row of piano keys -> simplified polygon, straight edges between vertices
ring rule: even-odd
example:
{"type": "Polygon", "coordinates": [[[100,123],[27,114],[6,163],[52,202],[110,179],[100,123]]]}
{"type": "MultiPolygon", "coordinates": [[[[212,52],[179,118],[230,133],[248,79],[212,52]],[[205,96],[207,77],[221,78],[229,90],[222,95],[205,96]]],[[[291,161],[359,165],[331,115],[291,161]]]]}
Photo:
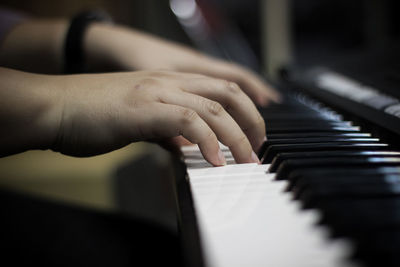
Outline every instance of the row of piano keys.
{"type": "Polygon", "coordinates": [[[363,133],[349,122],[343,121],[330,111],[326,109],[315,112],[319,107],[310,108],[293,100],[285,104],[274,106],[264,110],[263,114],[268,125],[268,140],[260,151],[259,156],[264,163],[270,163],[269,172],[276,173],[276,179],[284,179],[288,181],[287,191],[291,193],[295,199],[300,201],[304,209],[317,209],[323,214],[319,223],[327,225],[332,233],[332,237],[345,237],[351,239],[356,248],[353,256],[372,266],[400,266],[399,252],[400,248],[400,152],[391,150],[389,146],[376,138],[371,137],[369,133],[363,133]]]}
{"type": "MultiPolygon", "coordinates": [[[[329,243],[338,240],[350,240],[351,244],[350,262],[368,266],[400,266],[399,252],[400,248],[400,153],[391,149],[389,145],[370,135],[348,121],[344,121],[341,116],[331,110],[300,96],[290,96],[281,104],[276,104],[260,110],[266,122],[267,130],[267,140],[259,151],[259,155],[268,177],[275,181],[284,181],[283,191],[300,206],[305,214],[309,210],[318,212],[318,219],[312,222],[316,227],[329,229],[329,243]]],[[[198,154],[194,157],[193,151],[189,149],[184,152],[194,199],[198,212],[198,218],[204,243],[218,250],[218,244],[224,244],[229,232],[222,234],[210,222],[214,223],[218,212],[212,216],[207,213],[215,208],[215,198],[212,179],[219,181],[218,170],[204,169],[204,162],[195,160],[198,154]],[[216,233],[218,237],[214,240],[210,233],[216,233]],[[214,197],[214,202],[209,200],[214,197]]],[[[234,183],[239,184],[240,172],[223,178],[228,185],[234,183]]],[[[209,260],[210,266],[223,266],[224,260],[219,260],[216,252],[210,252],[216,260],[209,260]]],[[[277,261],[282,263],[274,266],[308,266],[305,262],[293,265],[295,261],[277,261]]],[[[336,262],[314,265],[317,266],[343,266],[346,264],[336,262]]],[[[255,266],[273,266],[268,262],[254,261],[255,266]]],[[[218,201],[224,201],[222,196],[224,189],[220,189],[218,201]]],[[[241,236],[238,240],[246,242],[254,242],[241,236]]],[[[243,198],[243,191],[237,191],[243,198]]],[[[242,171],[244,177],[249,174],[242,171]]],[[[261,206],[256,208],[264,212],[261,206]]],[[[249,220],[258,218],[249,216],[249,220]]],[[[303,237],[304,245],[308,242],[303,237]]],[[[232,157],[227,162],[233,162],[232,157]]],[[[243,229],[244,235],[248,231],[243,229]]],[[[270,250],[266,246],[264,251],[270,250]]],[[[258,232],[266,229],[257,229],[258,232]]],[[[298,249],[302,246],[300,241],[298,249]]]]}

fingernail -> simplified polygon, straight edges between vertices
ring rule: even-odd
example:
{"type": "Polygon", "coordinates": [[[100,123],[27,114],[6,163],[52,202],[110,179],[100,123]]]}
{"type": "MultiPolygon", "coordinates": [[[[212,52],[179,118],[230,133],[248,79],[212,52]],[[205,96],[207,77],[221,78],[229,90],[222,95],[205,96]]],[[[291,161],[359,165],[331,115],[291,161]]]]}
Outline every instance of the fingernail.
{"type": "Polygon", "coordinates": [[[263,142],[267,141],[267,137],[265,136],[263,140],[263,142]]]}
{"type": "Polygon", "coordinates": [[[219,148],[218,155],[218,162],[219,164],[217,165],[221,166],[225,166],[227,164],[226,161],[226,160],[221,150],[219,148]]]}
{"type": "Polygon", "coordinates": [[[252,151],[251,158],[252,161],[258,164],[262,164],[261,163],[259,159],[255,153],[256,152],[252,151]]]}

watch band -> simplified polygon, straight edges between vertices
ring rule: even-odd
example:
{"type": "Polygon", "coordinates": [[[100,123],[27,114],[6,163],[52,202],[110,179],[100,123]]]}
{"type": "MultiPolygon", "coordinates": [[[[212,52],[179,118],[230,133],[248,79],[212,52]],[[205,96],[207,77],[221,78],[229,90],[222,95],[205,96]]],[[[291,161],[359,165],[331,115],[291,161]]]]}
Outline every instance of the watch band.
{"type": "Polygon", "coordinates": [[[90,11],[85,11],[78,14],[72,18],[71,22],[66,35],[64,47],[64,72],[67,74],[80,73],[85,72],[85,58],[83,46],[83,40],[85,32],[88,26],[93,22],[104,22],[108,23],[112,22],[111,17],[106,13],[102,11],[96,10],[90,11]]]}

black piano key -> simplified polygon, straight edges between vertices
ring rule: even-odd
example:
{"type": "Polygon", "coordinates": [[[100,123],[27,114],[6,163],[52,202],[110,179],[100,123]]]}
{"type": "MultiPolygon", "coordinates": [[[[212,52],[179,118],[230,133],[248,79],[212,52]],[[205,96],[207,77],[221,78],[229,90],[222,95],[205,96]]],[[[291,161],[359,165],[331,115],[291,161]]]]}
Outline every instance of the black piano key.
{"type": "MultiPolygon", "coordinates": [[[[367,138],[371,137],[371,134],[367,133],[351,132],[352,133],[334,131],[330,132],[326,131],[328,132],[300,132],[282,133],[272,134],[267,132],[266,137],[267,135],[267,141],[269,141],[277,139],[285,139],[306,138],[329,137],[344,138],[367,138]]],[[[267,148],[267,144],[263,144],[259,150],[258,153],[258,158],[262,158],[267,148]]]]}
{"type": "Polygon", "coordinates": [[[274,139],[293,138],[298,138],[317,137],[341,137],[360,138],[364,138],[371,137],[371,133],[362,133],[358,132],[352,133],[332,132],[295,132],[293,133],[289,133],[275,134],[267,133],[267,139],[270,140],[274,139]]]}
{"type": "Polygon", "coordinates": [[[323,114],[311,109],[303,107],[285,106],[287,107],[271,107],[258,110],[264,119],[269,120],[277,120],[281,119],[292,120],[298,119],[305,120],[314,120],[314,119],[318,120],[329,119],[323,114]]]}
{"type": "Polygon", "coordinates": [[[340,127],[336,126],[293,126],[287,125],[289,126],[273,127],[268,127],[267,125],[267,132],[272,133],[280,133],[301,132],[325,132],[323,131],[332,132],[359,132],[360,128],[357,126],[340,127]]]}
{"type": "Polygon", "coordinates": [[[300,159],[290,159],[283,161],[277,170],[276,175],[276,180],[282,180],[287,179],[292,171],[297,170],[304,168],[317,167],[326,167],[332,169],[339,167],[346,167],[350,168],[357,167],[369,167],[367,168],[375,167],[396,166],[400,166],[400,157],[375,157],[357,158],[353,158],[333,157],[331,158],[322,158],[300,159]]]}
{"type": "Polygon", "coordinates": [[[271,163],[273,159],[278,153],[291,152],[321,151],[328,150],[345,150],[362,151],[367,150],[365,151],[374,150],[387,150],[388,146],[387,144],[375,143],[369,143],[333,142],[328,142],[326,143],[309,143],[303,144],[281,145],[272,145],[269,147],[261,158],[263,164],[271,163]]]}
{"type": "Polygon", "coordinates": [[[321,184],[315,184],[309,185],[309,187],[303,190],[297,197],[302,201],[303,207],[307,208],[311,208],[315,207],[316,203],[324,201],[333,201],[337,199],[360,199],[371,198],[400,197],[400,187],[399,183],[385,183],[381,182],[371,183],[361,182],[363,183],[352,183],[342,184],[334,183],[329,185],[321,184]]]}
{"type": "Polygon", "coordinates": [[[366,177],[377,176],[383,176],[400,175],[400,167],[352,167],[354,168],[342,167],[329,168],[323,167],[310,167],[296,170],[290,173],[288,179],[289,183],[286,191],[290,191],[297,186],[297,182],[301,180],[310,178],[319,179],[324,179],[340,177],[362,176],[366,177]]]}
{"type": "Polygon", "coordinates": [[[400,152],[392,151],[315,151],[311,152],[305,152],[279,153],[272,161],[268,171],[271,173],[276,172],[281,163],[285,160],[292,159],[302,159],[319,158],[340,157],[344,157],[346,158],[351,157],[364,158],[373,156],[378,157],[400,157],[400,152]]]}
{"type": "Polygon", "coordinates": [[[400,184],[400,175],[387,175],[379,174],[377,175],[352,175],[330,176],[308,176],[297,179],[296,184],[291,187],[290,189],[292,192],[295,199],[298,199],[305,190],[310,190],[312,191],[314,187],[325,186],[333,186],[337,185],[344,186],[350,186],[362,184],[400,184]]]}
{"type": "Polygon", "coordinates": [[[280,113],[284,112],[289,113],[294,113],[294,114],[299,112],[308,113],[321,113],[311,108],[305,105],[293,102],[291,103],[284,103],[277,105],[270,105],[266,107],[258,107],[259,112],[274,113],[280,113]]]}
{"type": "Polygon", "coordinates": [[[350,122],[342,121],[338,121],[318,120],[268,120],[267,123],[267,129],[273,128],[290,126],[294,127],[295,126],[302,127],[311,126],[316,127],[314,126],[337,127],[353,127],[350,122]]]}
{"type": "Polygon", "coordinates": [[[336,142],[351,142],[353,143],[358,142],[362,143],[363,142],[376,142],[374,143],[381,141],[377,138],[363,138],[341,137],[307,137],[305,138],[294,138],[274,139],[268,140],[263,143],[260,149],[259,154],[261,155],[265,153],[269,146],[279,144],[291,144],[312,143],[336,142]]]}
{"type": "Polygon", "coordinates": [[[314,119],[319,120],[333,120],[340,121],[343,119],[339,116],[328,116],[325,114],[315,110],[306,107],[292,106],[287,106],[285,107],[276,107],[264,108],[258,109],[260,113],[264,118],[268,120],[275,119],[284,119],[291,120],[295,119],[312,120],[314,119]]]}
{"type": "MultiPolygon", "coordinates": [[[[320,223],[329,226],[333,237],[341,237],[346,236],[355,239],[365,234],[372,232],[387,230],[400,230],[400,210],[387,207],[382,207],[379,209],[372,209],[366,206],[365,209],[358,210],[352,209],[351,203],[350,206],[345,205],[340,207],[338,206],[334,209],[332,209],[328,212],[324,212],[320,223]]],[[[385,198],[389,201],[392,202],[399,199],[395,197],[393,198],[385,198]]],[[[361,200],[367,203],[378,199],[371,198],[369,201],[361,200]]]]}
{"type": "Polygon", "coordinates": [[[377,231],[365,233],[359,236],[353,240],[355,245],[355,250],[352,256],[356,259],[360,259],[366,262],[368,267],[395,266],[397,267],[400,266],[399,248],[400,246],[400,230],[396,229],[388,230],[377,231]]]}
{"type": "Polygon", "coordinates": [[[273,139],[265,141],[265,146],[268,148],[269,145],[280,144],[289,144],[310,143],[314,143],[333,142],[339,142],[343,141],[344,142],[348,141],[353,142],[377,142],[381,141],[377,138],[372,138],[370,137],[364,138],[342,137],[331,136],[327,137],[315,137],[295,138],[291,138],[273,139]]]}
{"type": "MultiPolygon", "coordinates": [[[[399,196],[394,198],[382,198],[360,199],[338,199],[334,201],[329,201],[322,203],[318,203],[319,207],[322,212],[321,222],[325,222],[327,217],[337,212],[348,214],[349,216],[353,216],[352,213],[356,211],[359,212],[372,212],[378,210],[396,210],[400,211],[400,200],[399,196]],[[347,209],[343,209],[344,206],[347,209]]],[[[335,219],[334,215],[331,219],[335,219]]]]}
{"type": "Polygon", "coordinates": [[[326,225],[330,228],[333,236],[336,237],[346,236],[354,239],[374,231],[379,231],[391,229],[396,230],[400,230],[400,212],[399,207],[400,197],[396,196],[383,198],[381,197],[362,198],[322,199],[314,204],[321,212],[321,218],[318,224],[326,225]]]}
{"type": "Polygon", "coordinates": [[[308,119],[297,119],[293,118],[283,119],[269,119],[268,121],[269,123],[284,124],[310,124],[314,122],[324,123],[331,124],[335,124],[337,123],[341,125],[351,126],[353,125],[352,121],[342,120],[322,117],[312,120],[308,119]]]}
{"type": "Polygon", "coordinates": [[[265,121],[268,123],[268,121],[273,120],[289,120],[293,119],[306,120],[315,120],[322,119],[326,118],[322,115],[317,113],[306,114],[302,113],[265,113],[261,112],[261,114],[265,121]]]}
{"type": "Polygon", "coordinates": [[[322,199],[319,201],[314,203],[314,208],[321,210],[321,216],[319,224],[328,225],[331,229],[334,236],[341,236],[356,237],[363,234],[364,231],[379,230],[384,230],[390,227],[400,229],[400,197],[396,196],[390,197],[351,198],[322,199]]]}
{"type": "Polygon", "coordinates": [[[337,168],[333,169],[329,168],[321,168],[311,167],[313,168],[308,168],[297,170],[291,173],[289,177],[291,179],[296,177],[317,176],[328,176],[326,177],[334,176],[332,177],[351,175],[395,175],[400,174],[400,167],[382,167],[369,169],[367,168],[359,168],[355,167],[350,169],[348,168],[337,168]]]}
{"type": "Polygon", "coordinates": [[[313,143],[339,142],[349,142],[354,143],[358,142],[362,143],[363,142],[374,142],[376,143],[380,141],[378,138],[369,138],[371,137],[363,138],[359,138],[336,136],[330,136],[326,137],[316,137],[294,138],[272,139],[271,139],[264,142],[259,150],[258,155],[261,159],[267,149],[272,145],[283,144],[289,145],[290,144],[313,143]]]}

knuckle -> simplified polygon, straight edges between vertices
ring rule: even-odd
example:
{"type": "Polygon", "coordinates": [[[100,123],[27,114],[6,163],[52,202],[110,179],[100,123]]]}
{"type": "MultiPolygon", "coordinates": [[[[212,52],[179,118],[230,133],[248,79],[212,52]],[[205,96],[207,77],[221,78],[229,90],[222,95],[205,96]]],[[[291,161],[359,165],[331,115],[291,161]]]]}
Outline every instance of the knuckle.
{"type": "Polygon", "coordinates": [[[228,88],[226,94],[225,92],[226,98],[225,96],[224,102],[227,111],[233,109],[239,109],[242,107],[246,107],[246,109],[251,108],[248,103],[251,102],[246,94],[244,94],[237,84],[233,83],[234,84],[232,87],[228,88]]]}
{"type": "Polygon", "coordinates": [[[149,77],[151,78],[145,78],[141,80],[140,81],[140,82],[135,85],[135,89],[138,90],[142,89],[146,89],[158,86],[159,85],[159,81],[157,79],[153,78],[149,77]]]}
{"type": "Polygon", "coordinates": [[[220,82],[220,86],[224,89],[228,89],[230,84],[230,81],[224,79],[220,79],[219,82],[220,82]]]}
{"type": "Polygon", "coordinates": [[[213,101],[206,101],[204,105],[207,112],[211,113],[212,115],[219,116],[224,112],[224,108],[223,107],[220,103],[213,101]]]}
{"type": "Polygon", "coordinates": [[[238,94],[242,93],[242,91],[238,84],[234,82],[228,82],[227,89],[230,94],[238,95],[238,94]]]}
{"type": "Polygon", "coordinates": [[[193,110],[186,108],[184,108],[180,110],[181,116],[181,120],[182,124],[190,124],[197,120],[198,118],[198,114],[193,110]]]}

